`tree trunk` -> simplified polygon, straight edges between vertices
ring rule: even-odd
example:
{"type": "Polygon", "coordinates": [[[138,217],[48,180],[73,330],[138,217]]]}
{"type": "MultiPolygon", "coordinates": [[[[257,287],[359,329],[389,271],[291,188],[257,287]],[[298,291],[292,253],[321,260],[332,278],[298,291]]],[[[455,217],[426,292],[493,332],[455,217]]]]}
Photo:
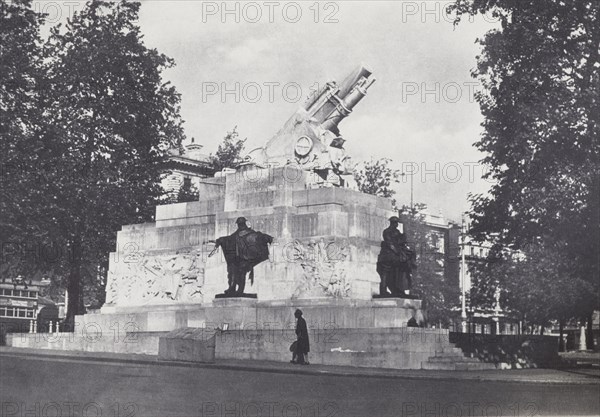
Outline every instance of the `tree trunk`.
{"type": "Polygon", "coordinates": [[[590,312],[587,318],[586,341],[588,351],[589,350],[594,350],[594,345],[593,330],[592,325],[593,327],[593,312],[590,312]]]}
{"type": "Polygon", "coordinates": [[[69,328],[73,328],[72,327],[74,323],[74,316],[80,314],[80,297],[81,289],[80,280],[79,265],[72,264],[69,272],[67,287],[68,291],[67,307],[66,322],[69,328]]]}
{"type": "Polygon", "coordinates": [[[65,321],[68,329],[73,330],[74,328],[74,317],[84,313],[84,308],[81,283],[82,279],[82,267],[81,244],[81,239],[74,239],[71,249],[71,254],[69,274],[67,285],[68,294],[67,305],[67,312],[65,321]]]}
{"type": "Polygon", "coordinates": [[[559,321],[559,352],[563,352],[566,350],[563,336],[564,330],[564,320],[562,319],[560,320],[559,321]]]}

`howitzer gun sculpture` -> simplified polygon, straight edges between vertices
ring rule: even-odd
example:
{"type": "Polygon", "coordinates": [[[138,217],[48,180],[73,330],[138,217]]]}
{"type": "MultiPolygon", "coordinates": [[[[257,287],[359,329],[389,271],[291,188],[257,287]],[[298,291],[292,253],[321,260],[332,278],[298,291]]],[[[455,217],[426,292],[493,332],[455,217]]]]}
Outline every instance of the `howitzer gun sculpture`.
{"type": "Polygon", "coordinates": [[[341,136],[338,125],[346,117],[350,114],[357,103],[361,101],[375,80],[370,71],[361,65],[338,85],[334,80],[327,83],[312,94],[306,102],[264,146],[253,150],[245,159],[245,163],[261,166],[277,166],[294,165],[306,170],[316,172],[320,181],[337,186],[346,186],[353,168],[350,157],[346,155],[343,145],[345,141],[341,136]]]}

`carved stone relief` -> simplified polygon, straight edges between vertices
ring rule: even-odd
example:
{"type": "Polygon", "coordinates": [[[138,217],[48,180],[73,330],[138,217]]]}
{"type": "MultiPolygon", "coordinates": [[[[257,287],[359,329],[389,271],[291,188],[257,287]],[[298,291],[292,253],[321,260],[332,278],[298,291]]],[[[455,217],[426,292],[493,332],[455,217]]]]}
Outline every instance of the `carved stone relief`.
{"type": "Polygon", "coordinates": [[[134,263],[130,259],[120,263],[113,263],[108,277],[106,303],[116,305],[126,305],[164,304],[176,301],[184,303],[189,302],[197,302],[202,300],[202,286],[204,282],[204,263],[200,256],[200,251],[195,250],[191,251],[180,251],[169,254],[155,254],[140,252],[140,256],[136,257],[134,263]]]}
{"type": "Polygon", "coordinates": [[[331,242],[327,244],[322,239],[317,242],[312,240],[307,244],[294,240],[292,254],[292,261],[300,264],[303,272],[302,277],[292,297],[293,298],[328,297],[335,298],[346,298],[350,296],[351,286],[347,276],[347,271],[349,267],[349,248],[345,243],[331,242]]]}

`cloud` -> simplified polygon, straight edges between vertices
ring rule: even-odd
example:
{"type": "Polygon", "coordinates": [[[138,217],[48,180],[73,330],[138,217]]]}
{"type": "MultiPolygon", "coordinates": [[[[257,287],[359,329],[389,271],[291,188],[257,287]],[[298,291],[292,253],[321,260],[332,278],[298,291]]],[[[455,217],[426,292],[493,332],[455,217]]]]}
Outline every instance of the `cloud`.
{"type": "Polygon", "coordinates": [[[219,52],[223,53],[229,62],[233,65],[245,66],[255,64],[253,63],[264,61],[265,52],[272,48],[268,39],[259,39],[251,38],[245,40],[240,44],[235,45],[232,47],[227,47],[221,46],[218,48],[219,52]]]}

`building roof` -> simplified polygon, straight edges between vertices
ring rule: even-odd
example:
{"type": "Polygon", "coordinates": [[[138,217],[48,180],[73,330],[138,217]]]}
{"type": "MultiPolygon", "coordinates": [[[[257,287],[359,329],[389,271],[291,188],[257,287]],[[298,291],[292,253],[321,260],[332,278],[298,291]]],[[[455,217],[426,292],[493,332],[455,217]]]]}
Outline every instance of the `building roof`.
{"type": "Polygon", "coordinates": [[[214,174],[214,170],[211,165],[209,156],[201,153],[200,152],[202,145],[197,144],[192,141],[192,143],[186,146],[181,150],[177,148],[173,148],[169,152],[171,155],[165,165],[166,169],[170,169],[174,170],[183,171],[204,176],[211,176],[214,174]]]}
{"type": "Polygon", "coordinates": [[[39,296],[37,300],[38,300],[38,305],[51,305],[53,306],[57,304],[52,300],[46,297],[39,296]]]}

